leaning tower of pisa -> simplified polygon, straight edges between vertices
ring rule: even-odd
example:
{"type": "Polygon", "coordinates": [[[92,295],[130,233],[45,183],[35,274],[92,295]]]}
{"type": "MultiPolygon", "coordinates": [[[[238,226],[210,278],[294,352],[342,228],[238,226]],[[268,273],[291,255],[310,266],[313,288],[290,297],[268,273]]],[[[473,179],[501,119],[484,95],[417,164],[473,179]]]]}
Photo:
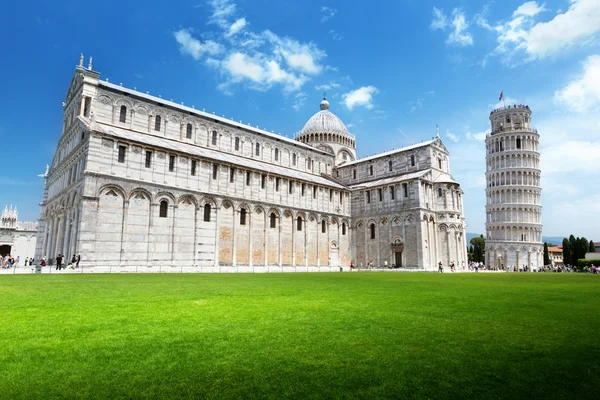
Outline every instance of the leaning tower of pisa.
{"type": "Polygon", "coordinates": [[[539,133],[530,126],[531,110],[527,105],[513,105],[494,110],[490,114],[491,132],[486,138],[486,233],[485,260],[487,266],[505,268],[512,270],[523,270],[534,271],[543,265],[542,220],[540,172],[539,133]]]}

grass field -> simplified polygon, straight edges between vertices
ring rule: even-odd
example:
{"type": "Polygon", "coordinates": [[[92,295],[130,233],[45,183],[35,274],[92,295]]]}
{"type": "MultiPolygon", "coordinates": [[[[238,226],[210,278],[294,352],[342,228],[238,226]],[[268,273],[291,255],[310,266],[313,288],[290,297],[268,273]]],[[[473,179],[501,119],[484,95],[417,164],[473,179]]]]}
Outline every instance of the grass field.
{"type": "Polygon", "coordinates": [[[168,398],[172,397],[283,398],[407,398],[600,398],[600,276],[571,274],[462,274],[388,273],[295,274],[151,275],[106,275],[0,276],[0,398],[168,398]]]}

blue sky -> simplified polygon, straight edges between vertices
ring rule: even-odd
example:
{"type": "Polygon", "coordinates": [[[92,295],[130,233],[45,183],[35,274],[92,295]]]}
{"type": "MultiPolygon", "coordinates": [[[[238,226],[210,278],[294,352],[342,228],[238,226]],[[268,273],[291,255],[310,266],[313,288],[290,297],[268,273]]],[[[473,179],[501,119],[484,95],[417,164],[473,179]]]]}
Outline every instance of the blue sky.
{"type": "Polygon", "coordinates": [[[58,2],[8,2],[0,18],[0,33],[4,39],[0,69],[2,85],[0,129],[3,159],[0,175],[0,204],[17,204],[22,220],[36,220],[43,187],[39,175],[52,158],[61,131],[62,103],[80,53],[94,58],[94,69],[113,82],[179,102],[291,136],[317,111],[322,93],[326,91],[332,109],[357,137],[358,156],[365,156],[432,138],[438,123],[441,136],[451,153],[451,170],[465,191],[465,210],[469,232],[484,232],[485,213],[485,132],[489,128],[488,113],[497,103],[502,90],[508,102],[528,104],[533,110],[533,124],[541,134],[544,235],[579,235],[600,239],[600,191],[598,167],[600,156],[600,4],[599,0],[513,1],[316,1],[228,0],[161,2],[153,1],[85,2],[65,0],[58,2]]]}

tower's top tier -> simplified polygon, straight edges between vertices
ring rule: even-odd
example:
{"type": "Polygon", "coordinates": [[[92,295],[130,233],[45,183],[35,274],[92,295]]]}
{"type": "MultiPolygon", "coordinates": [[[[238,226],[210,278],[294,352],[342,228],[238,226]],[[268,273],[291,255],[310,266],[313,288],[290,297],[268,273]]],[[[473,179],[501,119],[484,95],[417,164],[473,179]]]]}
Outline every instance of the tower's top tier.
{"type": "Polygon", "coordinates": [[[501,133],[508,131],[520,131],[531,132],[535,130],[530,127],[531,116],[532,112],[528,105],[510,105],[508,106],[493,110],[490,112],[491,134],[501,133]]]}

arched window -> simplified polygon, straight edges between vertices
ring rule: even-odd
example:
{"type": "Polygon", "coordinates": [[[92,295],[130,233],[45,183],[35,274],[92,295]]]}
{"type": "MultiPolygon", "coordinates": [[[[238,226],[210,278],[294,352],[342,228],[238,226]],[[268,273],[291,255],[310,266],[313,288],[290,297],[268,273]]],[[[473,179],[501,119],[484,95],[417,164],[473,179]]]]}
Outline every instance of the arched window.
{"type": "Polygon", "coordinates": [[[442,188],[438,188],[438,197],[442,197],[443,195],[443,193],[442,188]]]}
{"type": "Polygon", "coordinates": [[[292,165],[295,166],[296,166],[297,160],[297,155],[294,153],[292,156],[292,165]]]}
{"type": "Polygon", "coordinates": [[[213,131],[212,134],[212,145],[216,146],[217,145],[218,135],[217,131],[213,131]]]}
{"type": "Polygon", "coordinates": [[[270,228],[276,228],[276,215],[273,213],[271,213],[270,216],[270,228]]]}
{"type": "Polygon", "coordinates": [[[516,148],[519,149],[521,148],[521,140],[522,139],[518,138],[516,140],[516,148]]]}
{"type": "Polygon", "coordinates": [[[393,162],[390,160],[388,163],[389,171],[392,171],[393,169],[393,162]]]}
{"type": "Polygon", "coordinates": [[[256,156],[260,156],[260,144],[258,143],[256,143],[255,150],[255,154],[256,156]]]}
{"type": "Polygon", "coordinates": [[[301,217],[299,217],[301,216],[297,217],[297,231],[302,231],[302,224],[303,222],[301,217]]]}
{"type": "Polygon", "coordinates": [[[322,225],[321,227],[322,233],[326,233],[326,224],[325,220],[323,220],[321,225],[322,225]]]}
{"type": "Polygon", "coordinates": [[[342,235],[346,235],[346,224],[344,223],[342,223],[342,235]]]}
{"type": "Polygon", "coordinates": [[[155,131],[160,131],[161,129],[161,116],[159,115],[158,114],[155,118],[155,128],[154,126],[155,131]]]}
{"type": "Polygon", "coordinates": [[[159,217],[163,218],[167,218],[168,212],[168,203],[166,200],[162,200],[160,203],[159,217]]]}
{"type": "Polygon", "coordinates": [[[210,222],[211,218],[211,205],[209,204],[205,204],[204,209],[204,221],[206,222],[210,222]]]}
{"type": "Polygon", "coordinates": [[[187,139],[191,139],[192,137],[192,129],[193,131],[192,124],[190,123],[188,123],[186,127],[186,137],[187,139]]]}
{"type": "Polygon", "coordinates": [[[276,148],[274,152],[274,160],[277,161],[279,160],[279,149],[276,148]]]}
{"type": "Polygon", "coordinates": [[[127,114],[127,108],[124,104],[120,107],[120,111],[119,122],[124,123],[126,122],[127,114]]]}
{"type": "Polygon", "coordinates": [[[344,152],[342,154],[342,158],[345,162],[347,159],[347,154],[348,153],[344,152]]]}
{"type": "Polygon", "coordinates": [[[369,167],[369,175],[373,175],[373,167],[371,164],[369,167]]]}
{"type": "Polygon", "coordinates": [[[240,139],[241,138],[237,137],[235,139],[235,150],[238,151],[239,151],[240,147],[240,139]]]}
{"type": "Polygon", "coordinates": [[[246,225],[246,209],[241,209],[240,214],[240,225],[246,225]]]}
{"type": "Polygon", "coordinates": [[[370,227],[370,237],[371,239],[375,239],[375,224],[371,224],[370,227]]]}

